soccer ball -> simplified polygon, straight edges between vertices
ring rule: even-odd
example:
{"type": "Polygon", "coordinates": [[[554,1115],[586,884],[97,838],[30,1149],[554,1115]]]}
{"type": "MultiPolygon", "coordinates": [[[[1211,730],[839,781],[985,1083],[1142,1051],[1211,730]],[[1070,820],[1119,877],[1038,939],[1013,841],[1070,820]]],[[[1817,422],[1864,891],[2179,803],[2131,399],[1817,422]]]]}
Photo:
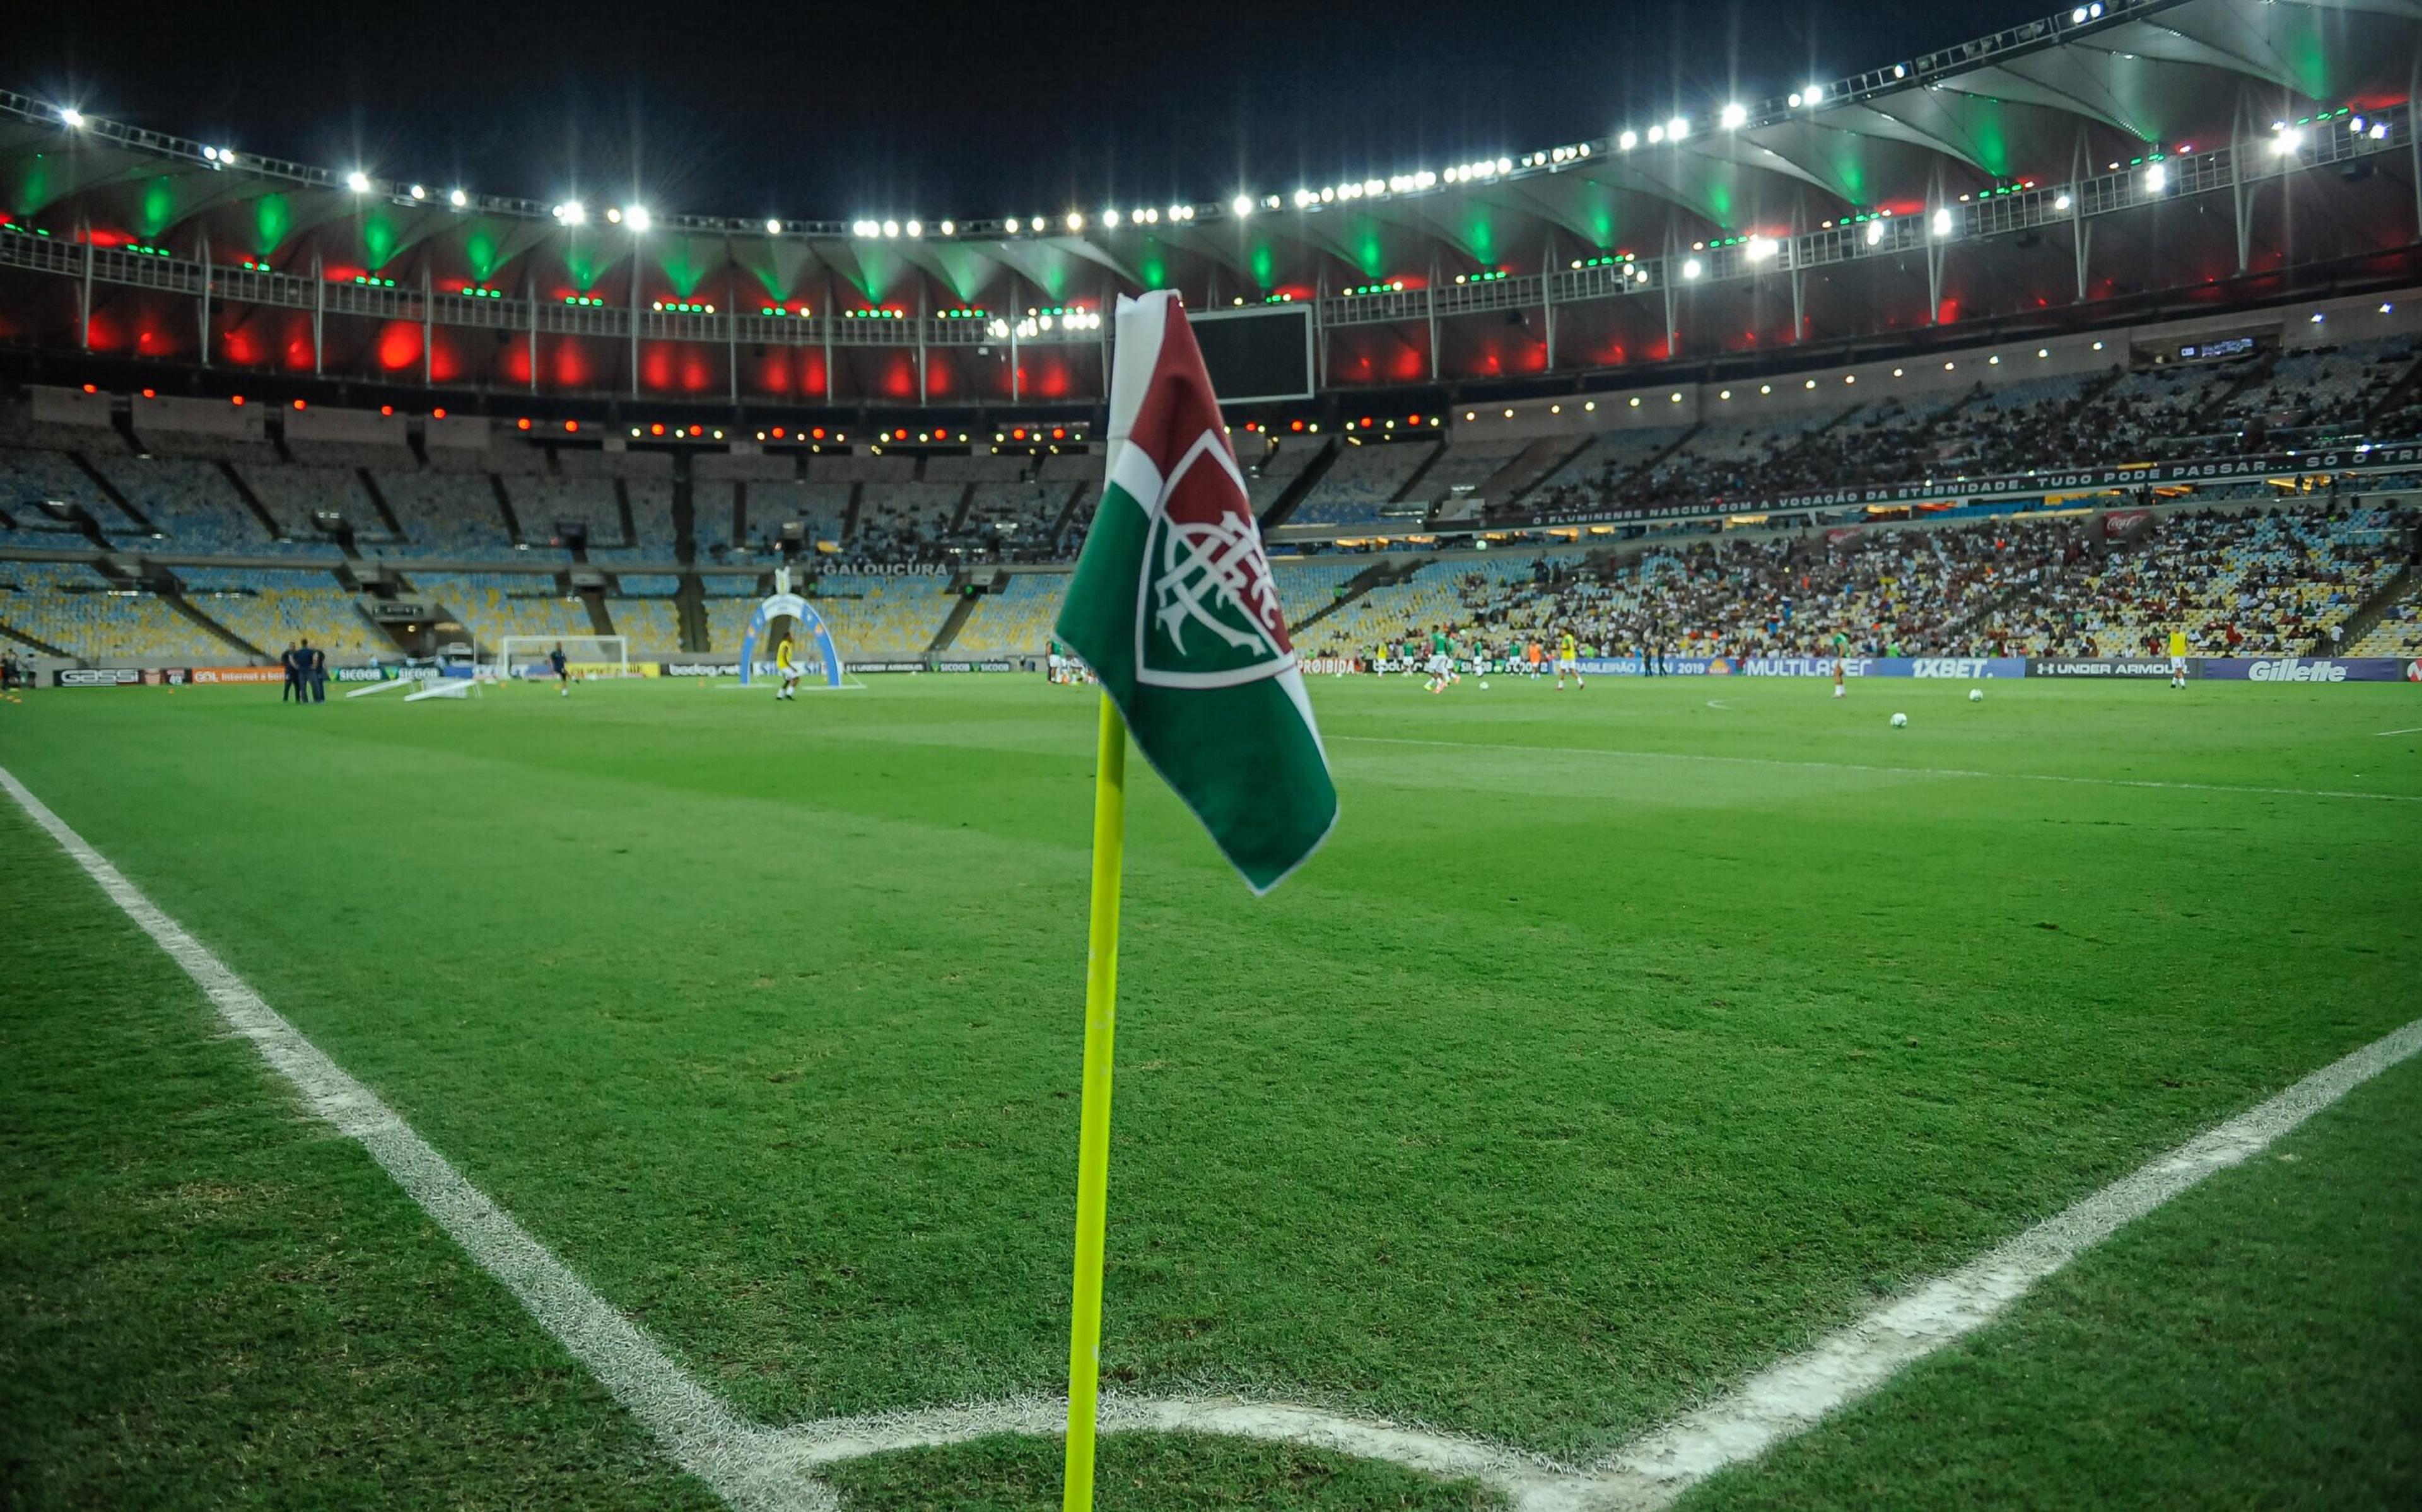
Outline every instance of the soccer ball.
{"type": "Polygon", "coordinates": [[[1982,689],[1971,689],[1968,697],[1972,703],[1981,702],[1984,696],[1982,689]]]}
{"type": "Polygon", "coordinates": [[[1891,716],[1890,724],[1893,728],[1905,728],[1908,724],[1908,717],[1905,712],[1895,712],[1891,716]]]}
{"type": "Polygon", "coordinates": [[[1478,688],[1483,691],[1486,691],[1489,685],[1484,678],[1477,683],[1478,688]]]}

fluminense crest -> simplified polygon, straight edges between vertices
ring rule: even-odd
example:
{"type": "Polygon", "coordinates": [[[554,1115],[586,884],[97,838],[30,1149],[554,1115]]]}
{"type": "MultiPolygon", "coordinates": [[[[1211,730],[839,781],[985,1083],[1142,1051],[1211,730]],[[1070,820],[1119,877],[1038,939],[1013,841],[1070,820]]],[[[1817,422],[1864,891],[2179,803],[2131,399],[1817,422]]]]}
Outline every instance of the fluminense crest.
{"type": "Polygon", "coordinates": [[[1206,429],[1170,474],[1149,531],[1138,608],[1138,677],[1141,681],[1179,686],[1218,686],[1274,676],[1294,665],[1294,654],[1262,541],[1239,475],[1220,437],[1206,429]]]}

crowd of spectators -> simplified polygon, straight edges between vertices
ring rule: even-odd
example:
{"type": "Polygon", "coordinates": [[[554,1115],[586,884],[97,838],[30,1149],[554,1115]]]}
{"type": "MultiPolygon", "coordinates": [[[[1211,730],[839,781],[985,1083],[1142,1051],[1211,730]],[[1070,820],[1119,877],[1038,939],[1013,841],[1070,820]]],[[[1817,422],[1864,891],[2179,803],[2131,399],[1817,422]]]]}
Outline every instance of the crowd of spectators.
{"type": "Polygon", "coordinates": [[[2163,654],[2170,631],[2184,630],[2196,654],[2300,654],[2340,650],[2343,623],[2411,558],[2419,516],[2351,503],[2196,512],[2150,519],[2139,540],[2108,541],[2086,516],[1926,528],[1891,526],[1697,543],[1622,561],[1569,553],[1432,563],[1309,628],[1312,655],[1366,656],[1439,630],[1498,656],[1565,631],[1601,654],[1699,657],[1952,656],[2132,656],[2163,654]]]}

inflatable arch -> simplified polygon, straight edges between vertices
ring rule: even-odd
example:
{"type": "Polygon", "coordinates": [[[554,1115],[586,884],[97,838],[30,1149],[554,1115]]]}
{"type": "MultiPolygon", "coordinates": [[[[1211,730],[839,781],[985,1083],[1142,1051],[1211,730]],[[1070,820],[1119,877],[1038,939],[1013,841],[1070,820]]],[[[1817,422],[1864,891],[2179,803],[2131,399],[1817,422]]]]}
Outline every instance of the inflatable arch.
{"type": "MultiPolygon", "coordinates": [[[[785,615],[797,620],[806,640],[822,658],[822,686],[837,690],[848,685],[844,680],[844,666],[824,620],[804,598],[784,589],[762,601],[752,618],[740,647],[739,680],[742,687],[751,684],[758,659],[758,648],[770,626],[785,615]]],[[[817,679],[806,677],[803,667],[802,685],[812,685],[817,679]]]]}

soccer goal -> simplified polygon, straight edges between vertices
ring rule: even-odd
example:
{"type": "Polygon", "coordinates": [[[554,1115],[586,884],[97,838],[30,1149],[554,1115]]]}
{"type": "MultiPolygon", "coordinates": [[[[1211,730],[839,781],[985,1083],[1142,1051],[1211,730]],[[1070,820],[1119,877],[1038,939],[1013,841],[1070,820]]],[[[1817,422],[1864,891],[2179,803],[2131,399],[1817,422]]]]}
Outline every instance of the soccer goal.
{"type": "Polygon", "coordinates": [[[569,673],[574,680],[631,677],[628,637],[616,635],[506,635],[497,641],[493,657],[480,666],[480,678],[502,683],[520,678],[551,679],[554,676],[549,660],[551,652],[559,645],[565,655],[569,673]]]}

